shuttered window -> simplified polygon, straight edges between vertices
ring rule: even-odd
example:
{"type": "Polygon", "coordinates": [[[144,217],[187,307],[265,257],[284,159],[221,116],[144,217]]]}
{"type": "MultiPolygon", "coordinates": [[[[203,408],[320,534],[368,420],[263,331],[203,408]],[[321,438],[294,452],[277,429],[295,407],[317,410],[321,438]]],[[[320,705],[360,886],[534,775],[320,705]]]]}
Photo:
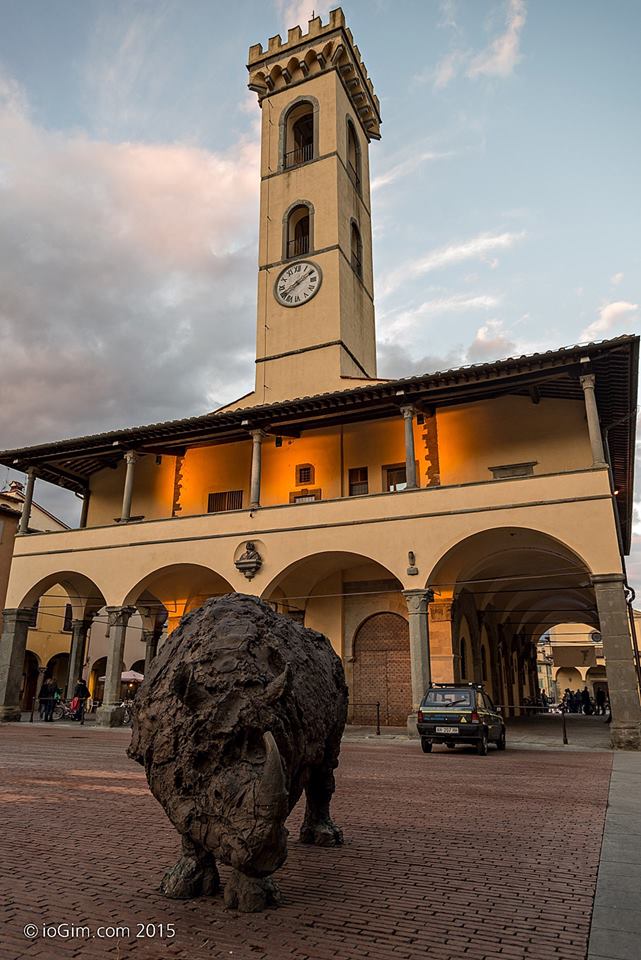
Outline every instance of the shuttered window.
{"type": "Polygon", "coordinates": [[[242,509],[243,503],[243,490],[235,490],[233,491],[227,491],[210,493],[208,499],[208,512],[212,513],[240,509],[242,509]]]}
{"type": "Polygon", "coordinates": [[[368,467],[362,467],[360,468],[351,468],[349,471],[349,495],[352,496],[364,495],[368,493],[368,467]]]}

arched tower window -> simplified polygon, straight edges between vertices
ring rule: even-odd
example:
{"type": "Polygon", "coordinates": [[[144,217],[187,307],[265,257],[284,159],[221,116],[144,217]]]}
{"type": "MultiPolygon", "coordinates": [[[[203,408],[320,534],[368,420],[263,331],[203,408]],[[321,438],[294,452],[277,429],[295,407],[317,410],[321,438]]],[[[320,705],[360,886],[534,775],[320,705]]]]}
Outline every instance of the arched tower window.
{"type": "Polygon", "coordinates": [[[283,166],[287,169],[314,159],[314,109],[311,102],[304,101],[293,107],[286,116],[284,146],[283,166]]]}
{"type": "Polygon", "coordinates": [[[285,259],[292,258],[308,254],[311,249],[311,225],[310,208],[304,204],[298,204],[292,208],[287,217],[286,230],[286,240],[285,259]]]}
{"type": "Polygon", "coordinates": [[[361,186],[361,153],[355,129],[351,119],[347,119],[347,165],[349,174],[357,190],[360,192],[361,186]]]}
{"type": "Polygon", "coordinates": [[[352,267],[358,276],[362,279],[362,241],[359,229],[356,223],[352,220],[351,227],[351,237],[350,241],[351,251],[351,263],[352,267]]]}
{"type": "Polygon", "coordinates": [[[467,646],[465,638],[462,638],[460,642],[460,671],[461,679],[467,679],[467,646]]]}

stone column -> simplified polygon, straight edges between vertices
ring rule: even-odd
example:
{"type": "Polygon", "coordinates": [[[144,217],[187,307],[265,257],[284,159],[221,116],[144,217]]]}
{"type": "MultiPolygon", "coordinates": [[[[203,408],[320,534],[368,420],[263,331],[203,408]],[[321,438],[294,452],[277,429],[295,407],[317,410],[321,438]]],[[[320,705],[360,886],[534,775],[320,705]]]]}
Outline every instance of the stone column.
{"type": "Polygon", "coordinates": [[[106,607],[111,645],[107,660],[103,702],[97,713],[99,724],[107,727],[119,725],[122,721],[122,711],[120,707],[121,675],[127,625],[135,610],[131,605],[122,607],[106,607]]]}
{"type": "Polygon", "coordinates": [[[251,479],[250,486],[250,509],[256,508],[260,507],[261,483],[262,457],[262,443],[266,435],[261,429],[251,430],[252,444],[251,479]]]}
{"type": "Polygon", "coordinates": [[[142,639],[145,644],[145,651],[144,674],[146,677],[153,661],[157,653],[159,634],[158,630],[155,628],[151,630],[143,629],[142,634],[142,639]]]}
{"type": "Polygon", "coordinates": [[[120,522],[126,523],[130,520],[133,492],[135,464],[139,458],[135,451],[128,451],[125,455],[126,471],[120,522]]]}
{"type": "Polygon", "coordinates": [[[416,712],[431,681],[429,635],[428,628],[427,605],[433,598],[433,591],[429,589],[410,589],[402,592],[407,604],[409,616],[409,633],[412,697],[412,713],[408,718],[408,732],[410,736],[417,736],[416,727],[416,712]]]}
{"type": "Polygon", "coordinates": [[[624,588],[625,581],[622,574],[603,574],[590,577],[594,586],[605,658],[612,716],[610,731],[612,747],[624,749],[641,749],[641,704],[634,660],[629,618],[624,588]]]}
{"type": "Polygon", "coordinates": [[[431,675],[435,682],[455,682],[458,676],[458,651],[454,651],[453,598],[436,600],[429,603],[428,612],[428,626],[430,645],[430,657],[431,675]]]}
{"type": "Polygon", "coordinates": [[[28,468],[26,472],[27,477],[27,481],[25,493],[25,498],[22,509],[18,530],[18,534],[22,535],[27,534],[31,515],[36,477],[36,471],[32,468],[28,468]]]}
{"type": "Polygon", "coordinates": [[[3,610],[3,628],[0,640],[0,721],[19,721],[21,713],[20,706],[20,696],[27,638],[32,612],[30,608],[15,608],[3,610]]]}
{"type": "Polygon", "coordinates": [[[69,661],[69,668],[66,689],[66,698],[73,697],[73,692],[76,684],[82,673],[85,651],[88,630],[91,624],[91,620],[73,620],[72,621],[72,636],[69,661]]]}
{"type": "Polygon", "coordinates": [[[404,420],[404,434],[405,450],[406,472],[406,483],[407,489],[413,489],[417,488],[417,477],[415,451],[413,426],[414,410],[412,406],[403,406],[401,410],[404,420]]]}
{"type": "Polygon", "coordinates": [[[589,435],[592,450],[593,466],[598,467],[607,466],[604,450],[599,417],[595,393],[595,374],[587,374],[580,377],[580,381],[583,389],[589,435]]]}

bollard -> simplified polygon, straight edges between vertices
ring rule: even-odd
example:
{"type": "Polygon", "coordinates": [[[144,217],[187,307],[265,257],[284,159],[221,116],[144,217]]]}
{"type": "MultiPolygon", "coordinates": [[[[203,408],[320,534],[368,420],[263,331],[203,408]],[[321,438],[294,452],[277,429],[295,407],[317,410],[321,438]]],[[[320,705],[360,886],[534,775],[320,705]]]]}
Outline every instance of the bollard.
{"type": "Polygon", "coordinates": [[[376,736],[380,736],[381,732],[380,715],[380,702],[376,702],[376,736]]]}
{"type": "Polygon", "coordinates": [[[566,724],[566,717],[565,710],[562,710],[562,730],[563,744],[568,745],[567,729],[566,724]]]}

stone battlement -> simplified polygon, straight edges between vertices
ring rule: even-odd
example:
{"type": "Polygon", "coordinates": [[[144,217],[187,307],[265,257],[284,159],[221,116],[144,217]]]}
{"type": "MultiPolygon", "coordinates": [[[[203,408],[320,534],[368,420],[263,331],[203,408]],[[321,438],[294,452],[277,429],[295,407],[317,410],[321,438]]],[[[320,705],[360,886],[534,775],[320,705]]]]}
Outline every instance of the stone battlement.
{"type": "Polygon", "coordinates": [[[266,51],[260,43],[250,46],[247,68],[250,74],[249,87],[257,93],[259,101],[287,87],[330,69],[337,69],[346,87],[354,108],[368,139],[380,139],[380,104],[358,47],[354,42],[351,30],[346,26],[344,13],[340,7],[330,11],[326,25],[319,16],[309,20],[307,33],[303,34],[300,26],[289,29],[286,43],[279,34],[269,38],[266,51]]]}

